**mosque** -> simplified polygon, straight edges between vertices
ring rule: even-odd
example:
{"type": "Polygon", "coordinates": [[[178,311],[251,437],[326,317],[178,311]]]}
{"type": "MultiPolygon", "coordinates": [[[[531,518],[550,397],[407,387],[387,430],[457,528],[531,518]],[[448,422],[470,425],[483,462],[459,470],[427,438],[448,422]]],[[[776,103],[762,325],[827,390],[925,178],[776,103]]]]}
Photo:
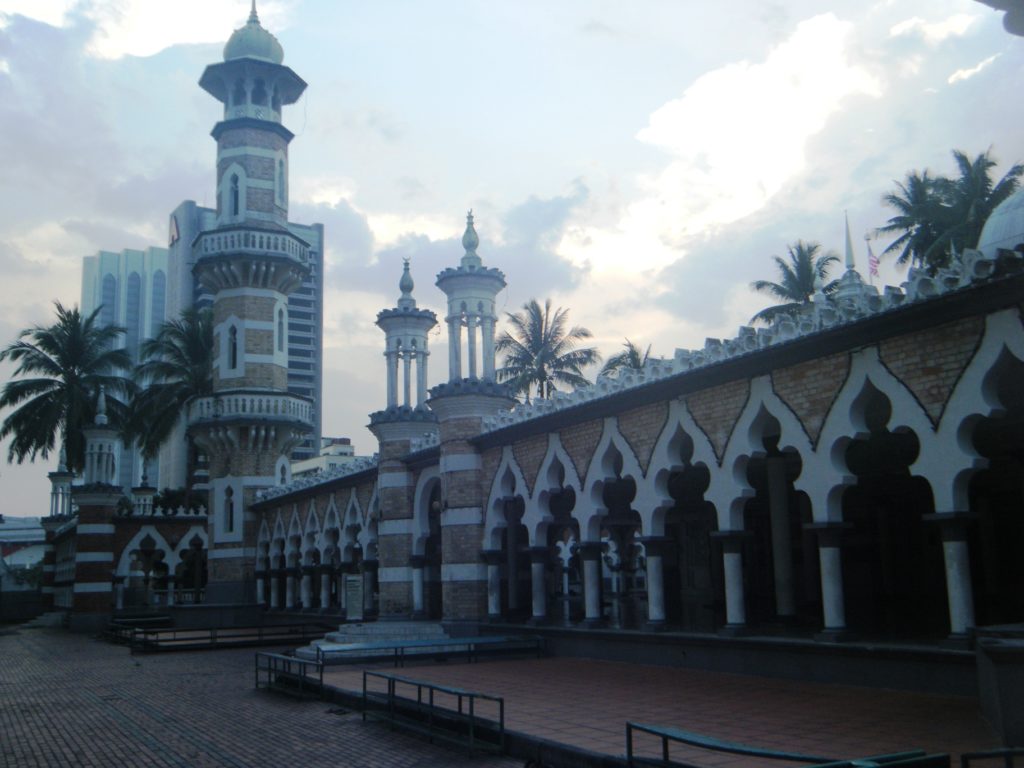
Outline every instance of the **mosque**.
{"type": "MultiPolygon", "coordinates": [[[[819,295],[798,313],[647,365],[570,393],[523,405],[495,377],[496,296],[506,283],[500,268],[489,265],[472,214],[467,217],[461,259],[434,279],[446,300],[448,381],[427,388],[428,342],[439,317],[419,305],[409,264],[397,275],[398,301],[378,314],[384,361],[381,409],[368,416],[379,445],[376,456],[293,481],[287,454],[313,430],[310,400],[288,392],[284,315],[289,295],[308,275],[307,245],[287,228],[287,131],[281,113],[305,87],[254,12],[199,82],[226,110],[213,132],[218,152],[217,224],[193,240],[193,272],[213,298],[215,333],[214,394],[190,405],[189,429],[209,457],[209,499],[202,509],[152,514],[152,489],[136,488],[133,510],[119,507],[112,456],[116,435],[101,415],[87,432],[89,457],[84,486],[72,486],[68,473],[55,472],[48,562],[49,592],[84,627],[126,608],[133,589],[157,589],[178,617],[203,608],[242,622],[308,614],[343,620],[422,620],[458,626],[529,625],[564,644],[621,654],[690,652],[697,659],[712,642],[733,650],[760,637],[764,649],[800,648],[812,656],[836,648],[931,648],[913,658],[916,665],[969,646],[978,628],[1024,621],[1024,266],[1024,191],[1007,200],[990,218],[978,248],[935,276],[912,268],[901,287],[873,288],[849,262],[835,295],[819,295]]],[[[894,650],[884,665],[872,656],[879,675],[891,675],[902,657],[894,650]]]]}

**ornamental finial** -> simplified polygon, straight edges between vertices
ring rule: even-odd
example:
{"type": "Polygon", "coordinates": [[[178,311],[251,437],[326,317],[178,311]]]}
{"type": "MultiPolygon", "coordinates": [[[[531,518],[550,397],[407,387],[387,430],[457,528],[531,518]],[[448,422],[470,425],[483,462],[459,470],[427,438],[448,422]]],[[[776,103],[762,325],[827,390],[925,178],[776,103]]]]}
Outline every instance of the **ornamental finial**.
{"type": "Polygon", "coordinates": [[[108,423],[108,418],[106,414],[106,406],[105,389],[102,384],[99,388],[99,393],[97,405],[97,413],[95,423],[98,426],[106,426],[108,423]]]}
{"type": "Polygon", "coordinates": [[[259,24],[259,20],[256,7],[256,0],[252,0],[251,7],[251,12],[247,23],[251,23],[259,24]]]}
{"type": "Polygon", "coordinates": [[[472,208],[467,212],[467,220],[466,229],[462,239],[462,244],[466,251],[466,256],[476,256],[476,250],[479,244],[479,238],[475,230],[474,223],[474,218],[472,208]]]}

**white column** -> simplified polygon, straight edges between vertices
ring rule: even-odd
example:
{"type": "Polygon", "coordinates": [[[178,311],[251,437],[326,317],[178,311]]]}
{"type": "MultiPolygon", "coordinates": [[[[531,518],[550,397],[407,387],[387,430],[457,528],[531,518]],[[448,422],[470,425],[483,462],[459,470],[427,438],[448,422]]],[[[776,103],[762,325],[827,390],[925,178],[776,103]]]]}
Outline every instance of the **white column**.
{"type": "Polygon", "coordinates": [[[600,602],[600,543],[589,542],[581,544],[580,553],[583,564],[585,611],[586,622],[595,623],[601,619],[600,602]]]}
{"type": "Polygon", "coordinates": [[[490,316],[485,316],[481,319],[482,331],[482,359],[483,378],[487,380],[494,380],[495,376],[494,328],[494,319],[490,316]]]}
{"type": "Polygon", "coordinates": [[[412,575],[412,594],[413,612],[414,616],[422,616],[425,614],[424,601],[424,563],[422,557],[414,560],[411,567],[412,575]]]}
{"type": "Polygon", "coordinates": [[[301,579],[301,601],[303,610],[311,607],[312,601],[312,574],[308,572],[304,572],[301,579]]]}
{"type": "Polygon", "coordinates": [[[532,616],[534,621],[543,621],[546,617],[546,594],[545,575],[548,553],[546,547],[534,547],[530,548],[531,568],[532,616]]]}
{"type": "Polygon", "coordinates": [[[264,575],[261,573],[257,573],[255,585],[256,591],[256,603],[262,606],[265,602],[265,586],[264,575]]]}
{"type": "Polygon", "coordinates": [[[320,608],[325,611],[329,609],[330,605],[330,599],[331,577],[329,569],[324,568],[321,573],[320,608]]]}
{"type": "Polygon", "coordinates": [[[776,611],[779,616],[791,617],[796,615],[796,609],[794,591],[790,529],[790,516],[788,506],[788,491],[785,473],[785,459],[781,457],[773,457],[766,460],[771,531],[773,568],[776,604],[776,611]]]}
{"type": "Polygon", "coordinates": [[[172,607],[175,603],[175,588],[176,586],[174,576],[169,576],[167,582],[167,605],[172,607]]]}
{"type": "Polygon", "coordinates": [[[969,550],[967,539],[967,523],[970,517],[964,513],[942,513],[927,516],[928,521],[941,524],[947,595],[951,635],[955,638],[962,638],[974,624],[975,620],[969,550]]]}
{"type": "Polygon", "coordinates": [[[270,582],[270,607],[273,609],[280,609],[279,578],[272,572],[270,582]]]}
{"type": "Polygon", "coordinates": [[[468,378],[477,378],[477,347],[476,338],[477,316],[470,313],[467,317],[467,337],[468,359],[468,378]]]}
{"type": "Polygon", "coordinates": [[[403,404],[408,407],[412,408],[411,387],[411,376],[412,354],[408,349],[402,354],[403,364],[403,393],[404,397],[403,404]]]}
{"type": "Polygon", "coordinates": [[[819,558],[821,574],[824,629],[826,633],[833,633],[845,631],[846,627],[841,558],[841,551],[837,543],[834,547],[819,545],[819,558]]]}
{"type": "Polygon", "coordinates": [[[742,543],[738,535],[740,531],[729,531],[722,537],[723,549],[723,566],[725,587],[727,628],[741,628],[746,625],[742,554],[742,543]]]}
{"type": "Polygon", "coordinates": [[[286,578],[286,609],[290,610],[295,608],[296,596],[296,580],[290,568],[286,578]]]}
{"type": "Polygon", "coordinates": [[[116,582],[115,589],[115,604],[117,610],[122,610],[124,607],[125,581],[123,577],[116,582]]]}
{"type": "Polygon", "coordinates": [[[664,588],[662,539],[645,539],[644,543],[646,548],[648,607],[648,622],[654,625],[659,625],[665,622],[664,588]]]}
{"type": "Polygon", "coordinates": [[[429,354],[425,348],[418,352],[417,361],[417,407],[423,406],[426,400],[427,394],[427,361],[429,354]]]}
{"type": "Polygon", "coordinates": [[[387,373],[386,381],[387,391],[387,407],[393,407],[397,405],[397,352],[389,350],[385,353],[387,373]]]}
{"type": "Polygon", "coordinates": [[[461,320],[459,316],[448,317],[449,351],[449,381],[458,381],[461,377],[461,320]]]}
{"type": "Polygon", "coordinates": [[[487,566],[487,586],[488,608],[488,616],[495,619],[500,618],[501,609],[500,611],[501,600],[500,593],[501,589],[500,578],[500,566],[496,563],[489,563],[487,566]]]}

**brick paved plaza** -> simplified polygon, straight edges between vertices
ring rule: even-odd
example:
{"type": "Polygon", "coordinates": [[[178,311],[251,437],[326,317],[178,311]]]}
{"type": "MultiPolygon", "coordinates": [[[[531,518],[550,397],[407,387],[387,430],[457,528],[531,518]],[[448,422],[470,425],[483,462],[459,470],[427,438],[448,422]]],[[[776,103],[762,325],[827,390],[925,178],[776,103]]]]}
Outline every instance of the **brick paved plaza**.
{"type": "MultiPolygon", "coordinates": [[[[331,714],[338,706],[254,691],[252,650],[131,655],[128,650],[82,636],[44,630],[17,630],[0,633],[0,766],[329,766],[522,766],[522,760],[472,756],[364,722],[357,714],[331,714]]],[[[846,758],[913,748],[954,753],[998,746],[973,698],[930,695],[571,658],[550,658],[477,663],[424,664],[403,670],[406,676],[505,696],[509,730],[616,757],[624,753],[624,724],[627,719],[669,725],[755,746],[846,758]]],[[[672,755],[714,768],[759,765],[758,761],[722,754],[679,750],[672,755]]],[[[361,689],[361,671],[351,667],[333,667],[324,675],[327,684],[354,691],[361,689]]],[[[648,741],[641,752],[650,753],[656,745],[648,741]]]]}
{"type": "Polygon", "coordinates": [[[382,724],[364,724],[357,714],[330,714],[333,704],[297,701],[253,689],[253,651],[242,650],[133,656],[126,649],[84,637],[41,629],[0,633],[0,766],[14,768],[42,766],[178,766],[302,766],[365,766],[510,768],[523,766],[521,760],[469,757],[464,752],[431,745],[421,738],[391,732],[382,724]]]}

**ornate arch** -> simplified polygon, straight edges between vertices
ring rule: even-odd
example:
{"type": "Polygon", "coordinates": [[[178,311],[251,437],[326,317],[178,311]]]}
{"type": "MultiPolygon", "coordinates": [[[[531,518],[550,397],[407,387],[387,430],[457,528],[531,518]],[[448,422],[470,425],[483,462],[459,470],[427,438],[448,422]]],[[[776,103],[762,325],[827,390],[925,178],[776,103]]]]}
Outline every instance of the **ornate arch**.
{"type": "Polygon", "coordinates": [[[607,481],[615,476],[632,477],[637,487],[636,504],[639,510],[647,507],[652,500],[640,464],[627,440],[620,434],[615,417],[606,417],[604,421],[604,426],[587,471],[580,497],[582,504],[578,518],[583,541],[596,541],[600,539],[600,521],[608,512],[604,505],[603,492],[607,481]],[[622,467],[617,472],[613,464],[616,452],[622,459],[622,467]]]}
{"type": "Polygon", "coordinates": [[[484,539],[485,548],[496,549],[500,547],[500,531],[508,525],[504,515],[504,500],[515,495],[521,495],[526,502],[528,495],[528,486],[510,445],[505,445],[502,450],[502,454],[492,482],[485,511],[484,528],[484,539]],[[520,493],[516,494],[516,489],[520,489],[520,493]]]}
{"type": "Polygon", "coordinates": [[[412,555],[423,555],[426,541],[429,536],[429,501],[434,482],[440,484],[441,480],[439,468],[436,464],[422,470],[415,485],[413,508],[412,555]]]}

